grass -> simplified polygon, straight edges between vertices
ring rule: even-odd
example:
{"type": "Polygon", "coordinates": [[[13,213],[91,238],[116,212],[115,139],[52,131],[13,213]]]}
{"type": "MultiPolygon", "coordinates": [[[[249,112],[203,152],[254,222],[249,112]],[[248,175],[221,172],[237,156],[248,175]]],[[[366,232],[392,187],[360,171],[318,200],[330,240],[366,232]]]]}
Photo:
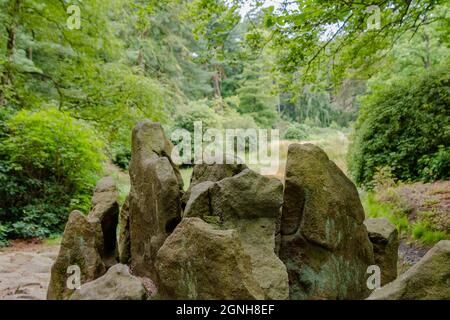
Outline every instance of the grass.
{"type": "Polygon", "coordinates": [[[397,207],[392,204],[378,201],[375,194],[373,192],[369,192],[362,197],[362,201],[365,211],[367,217],[374,218],[378,218],[383,217],[387,218],[390,222],[394,224],[399,232],[399,234],[407,234],[409,230],[410,225],[409,224],[407,215],[404,209],[397,207]]]}
{"type": "Polygon", "coordinates": [[[408,236],[427,245],[433,245],[442,240],[449,240],[450,236],[446,232],[433,229],[433,227],[427,220],[420,220],[426,218],[426,217],[419,214],[417,220],[411,223],[408,219],[408,215],[406,210],[392,203],[384,202],[377,199],[377,195],[373,192],[370,192],[362,196],[362,201],[365,211],[367,217],[374,218],[385,217],[392,223],[395,225],[401,236],[408,236]]]}
{"type": "Polygon", "coordinates": [[[449,240],[450,238],[444,231],[440,231],[432,230],[427,222],[423,221],[416,221],[411,227],[411,231],[413,238],[422,242],[423,243],[431,245],[436,243],[442,240],[449,240]]]}
{"type": "Polygon", "coordinates": [[[423,202],[423,206],[431,206],[435,205],[439,203],[439,200],[437,199],[428,199],[423,202]]]}
{"type": "Polygon", "coordinates": [[[62,235],[58,235],[53,235],[48,238],[44,239],[43,239],[42,243],[45,245],[58,245],[60,244],[62,239],[62,235]]]}

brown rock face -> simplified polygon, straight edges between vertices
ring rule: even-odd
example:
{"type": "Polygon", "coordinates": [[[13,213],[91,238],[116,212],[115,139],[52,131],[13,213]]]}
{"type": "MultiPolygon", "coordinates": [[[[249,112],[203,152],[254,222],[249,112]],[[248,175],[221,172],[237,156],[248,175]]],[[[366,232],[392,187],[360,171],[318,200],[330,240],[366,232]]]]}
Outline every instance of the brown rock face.
{"type": "Polygon", "coordinates": [[[201,300],[210,299],[264,299],[264,293],[253,277],[250,259],[244,252],[237,232],[233,230],[219,230],[198,218],[184,218],[173,233],[168,237],[158,253],[156,265],[158,272],[159,293],[163,299],[197,299],[201,300]]]}
{"type": "Polygon", "coordinates": [[[100,223],[103,236],[103,249],[100,253],[106,266],[109,267],[117,263],[118,259],[117,240],[116,232],[118,221],[119,211],[118,194],[116,185],[112,177],[104,177],[97,183],[92,200],[92,209],[88,216],[88,220],[92,222],[97,221],[100,223]]]}
{"type": "Polygon", "coordinates": [[[91,281],[103,275],[107,271],[100,254],[103,250],[103,236],[100,224],[96,222],[92,223],[79,211],[73,211],[70,215],[65,229],[61,244],[60,251],[56,260],[51,269],[51,277],[46,299],[53,300],[57,300],[68,299],[74,291],[68,288],[67,281],[70,274],[67,273],[69,266],[75,265],[79,267],[81,272],[81,284],[91,281]]]}
{"type": "Polygon", "coordinates": [[[374,263],[372,246],[363,222],[364,212],[355,186],[327,156],[321,149],[313,145],[291,144],[289,148],[286,167],[284,201],[282,212],[281,227],[282,237],[280,249],[280,257],[286,265],[288,270],[291,299],[359,299],[367,297],[369,292],[366,283],[368,266],[374,263]]]}
{"type": "Polygon", "coordinates": [[[130,243],[131,263],[134,271],[137,275],[155,278],[154,265],[156,254],[166,238],[174,229],[181,219],[182,178],[178,170],[171,160],[170,155],[173,147],[171,143],[165,136],[162,126],[158,123],[153,123],[148,120],[139,124],[134,128],[132,138],[132,154],[130,166],[130,174],[131,184],[129,210],[130,243]]]}
{"type": "Polygon", "coordinates": [[[381,270],[381,285],[384,285],[396,279],[397,277],[397,266],[399,242],[397,228],[385,218],[375,218],[373,219],[368,219],[364,221],[368,231],[370,241],[372,242],[374,253],[375,264],[379,266],[381,270]]]}
{"type": "Polygon", "coordinates": [[[446,300],[450,299],[450,240],[441,240],[431,249],[427,253],[422,259],[407,271],[401,275],[395,280],[389,283],[381,288],[374,291],[368,299],[373,300],[446,300]]]}

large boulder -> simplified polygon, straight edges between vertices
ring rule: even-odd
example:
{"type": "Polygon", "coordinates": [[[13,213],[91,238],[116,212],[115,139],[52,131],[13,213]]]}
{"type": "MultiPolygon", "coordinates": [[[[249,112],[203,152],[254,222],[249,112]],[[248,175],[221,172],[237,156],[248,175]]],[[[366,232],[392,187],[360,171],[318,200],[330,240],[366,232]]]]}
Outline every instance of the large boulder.
{"type": "Polygon", "coordinates": [[[87,219],[93,222],[97,220],[100,224],[103,236],[103,248],[100,253],[106,266],[109,267],[117,263],[118,259],[117,240],[116,230],[117,230],[119,212],[118,193],[116,185],[112,177],[104,177],[98,181],[92,199],[92,207],[87,219]]]}
{"type": "Polygon", "coordinates": [[[422,259],[407,271],[401,275],[395,280],[380,288],[375,290],[368,299],[373,300],[446,300],[450,299],[450,240],[441,240],[431,249],[427,253],[422,259]]]}
{"type": "Polygon", "coordinates": [[[244,252],[238,233],[234,230],[220,230],[198,218],[184,218],[173,233],[168,237],[158,253],[156,265],[158,272],[159,293],[163,299],[197,299],[201,300],[214,299],[264,299],[264,293],[253,276],[250,258],[244,252]]]}
{"type": "Polygon", "coordinates": [[[97,222],[91,223],[84,214],[78,211],[74,211],[70,214],[61,243],[60,250],[56,260],[51,269],[51,277],[47,294],[47,299],[52,300],[57,300],[68,299],[74,291],[67,286],[67,281],[69,277],[68,270],[69,266],[78,266],[81,272],[80,276],[81,284],[91,281],[103,275],[106,271],[106,267],[102,259],[101,254],[103,251],[103,235],[101,225],[97,222]]]}
{"type": "Polygon", "coordinates": [[[80,289],[76,290],[71,296],[70,300],[147,300],[147,292],[142,282],[136,277],[130,274],[128,266],[121,264],[117,264],[110,268],[105,275],[95,280],[82,285],[80,289]]]}
{"type": "Polygon", "coordinates": [[[281,225],[282,236],[280,250],[280,257],[286,265],[288,270],[291,299],[359,299],[367,297],[369,293],[366,283],[368,266],[374,264],[373,251],[364,223],[364,211],[360,201],[356,187],[319,147],[309,144],[290,144],[288,151],[285,179],[285,186],[281,225]]]}
{"type": "MultiPolygon", "coordinates": [[[[188,217],[193,216],[201,218],[224,229],[234,229],[238,231],[245,253],[249,255],[251,259],[253,275],[263,289],[267,299],[287,299],[289,293],[287,272],[285,266],[275,253],[275,237],[278,231],[281,214],[280,210],[282,202],[283,186],[278,179],[265,177],[249,169],[244,170],[230,177],[226,177],[216,182],[206,181],[196,184],[191,190],[191,194],[185,209],[184,216],[188,217]]],[[[214,166],[208,166],[209,170],[213,172],[225,171],[218,169],[214,169],[214,166]]],[[[220,169],[224,165],[218,165],[220,169]]]]}
{"type": "Polygon", "coordinates": [[[385,218],[373,218],[365,220],[364,225],[365,223],[369,236],[369,238],[373,246],[375,264],[379,266],[381,270],[381,285],[384,285],[396,279],[397,277],[397,265],[399,241],[397,228],[385,218]]]}
{"type": "Polygon", "coordinates": [[[170,158],[173,146],[165,136],[162,126],[158,123],[153,123],[149,121],[145,121],[136,125],[132,135],[132,153],[129,171],[131,183],[129,206],[129,221],[131,264],[134,271],[137,275],[155,278],[154,265],[157,252],[167,237],[181,220],[181,201],[183,184],[180,173],[170,158]]]}

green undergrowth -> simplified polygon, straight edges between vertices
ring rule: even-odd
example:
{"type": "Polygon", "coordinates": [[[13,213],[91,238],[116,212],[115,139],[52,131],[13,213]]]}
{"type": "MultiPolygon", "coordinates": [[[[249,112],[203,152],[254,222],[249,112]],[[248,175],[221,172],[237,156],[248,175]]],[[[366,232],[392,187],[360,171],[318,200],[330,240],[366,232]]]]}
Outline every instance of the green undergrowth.
{"type": "Polygon", "coordinates": [[[380,200],[378,195],[374,192],[368,192],[362,197],[362,201],[365,211],[367,217],[372,218],[377,218],[384,217],[394,224],[399,232],[400,236],[413,239],[427,245],[433,245],[442,240],[446,240],[450,239],[449,234],[441,230],[436,230],[436,226],[426,219],[426,214],[419,212],[413,221],[409,221],[408,216],[410,213],[410,209],[401,204],[390,202],[385,202],[380,200]]]}

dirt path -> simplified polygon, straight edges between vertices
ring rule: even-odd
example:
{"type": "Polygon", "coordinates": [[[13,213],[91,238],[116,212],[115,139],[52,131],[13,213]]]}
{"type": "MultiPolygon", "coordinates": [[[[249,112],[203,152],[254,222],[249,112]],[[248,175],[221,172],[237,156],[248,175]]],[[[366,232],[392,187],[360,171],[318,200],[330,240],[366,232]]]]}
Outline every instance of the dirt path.
{"type": "Polygon", "coordinates": [[[50,245],[38,243],[18,241],[13,243],[11,247],[0,249],[0,300],[44,300],[46,297],[47,288],[50,277],[50,269],[58,253],[59,245],[50,245]]]}

